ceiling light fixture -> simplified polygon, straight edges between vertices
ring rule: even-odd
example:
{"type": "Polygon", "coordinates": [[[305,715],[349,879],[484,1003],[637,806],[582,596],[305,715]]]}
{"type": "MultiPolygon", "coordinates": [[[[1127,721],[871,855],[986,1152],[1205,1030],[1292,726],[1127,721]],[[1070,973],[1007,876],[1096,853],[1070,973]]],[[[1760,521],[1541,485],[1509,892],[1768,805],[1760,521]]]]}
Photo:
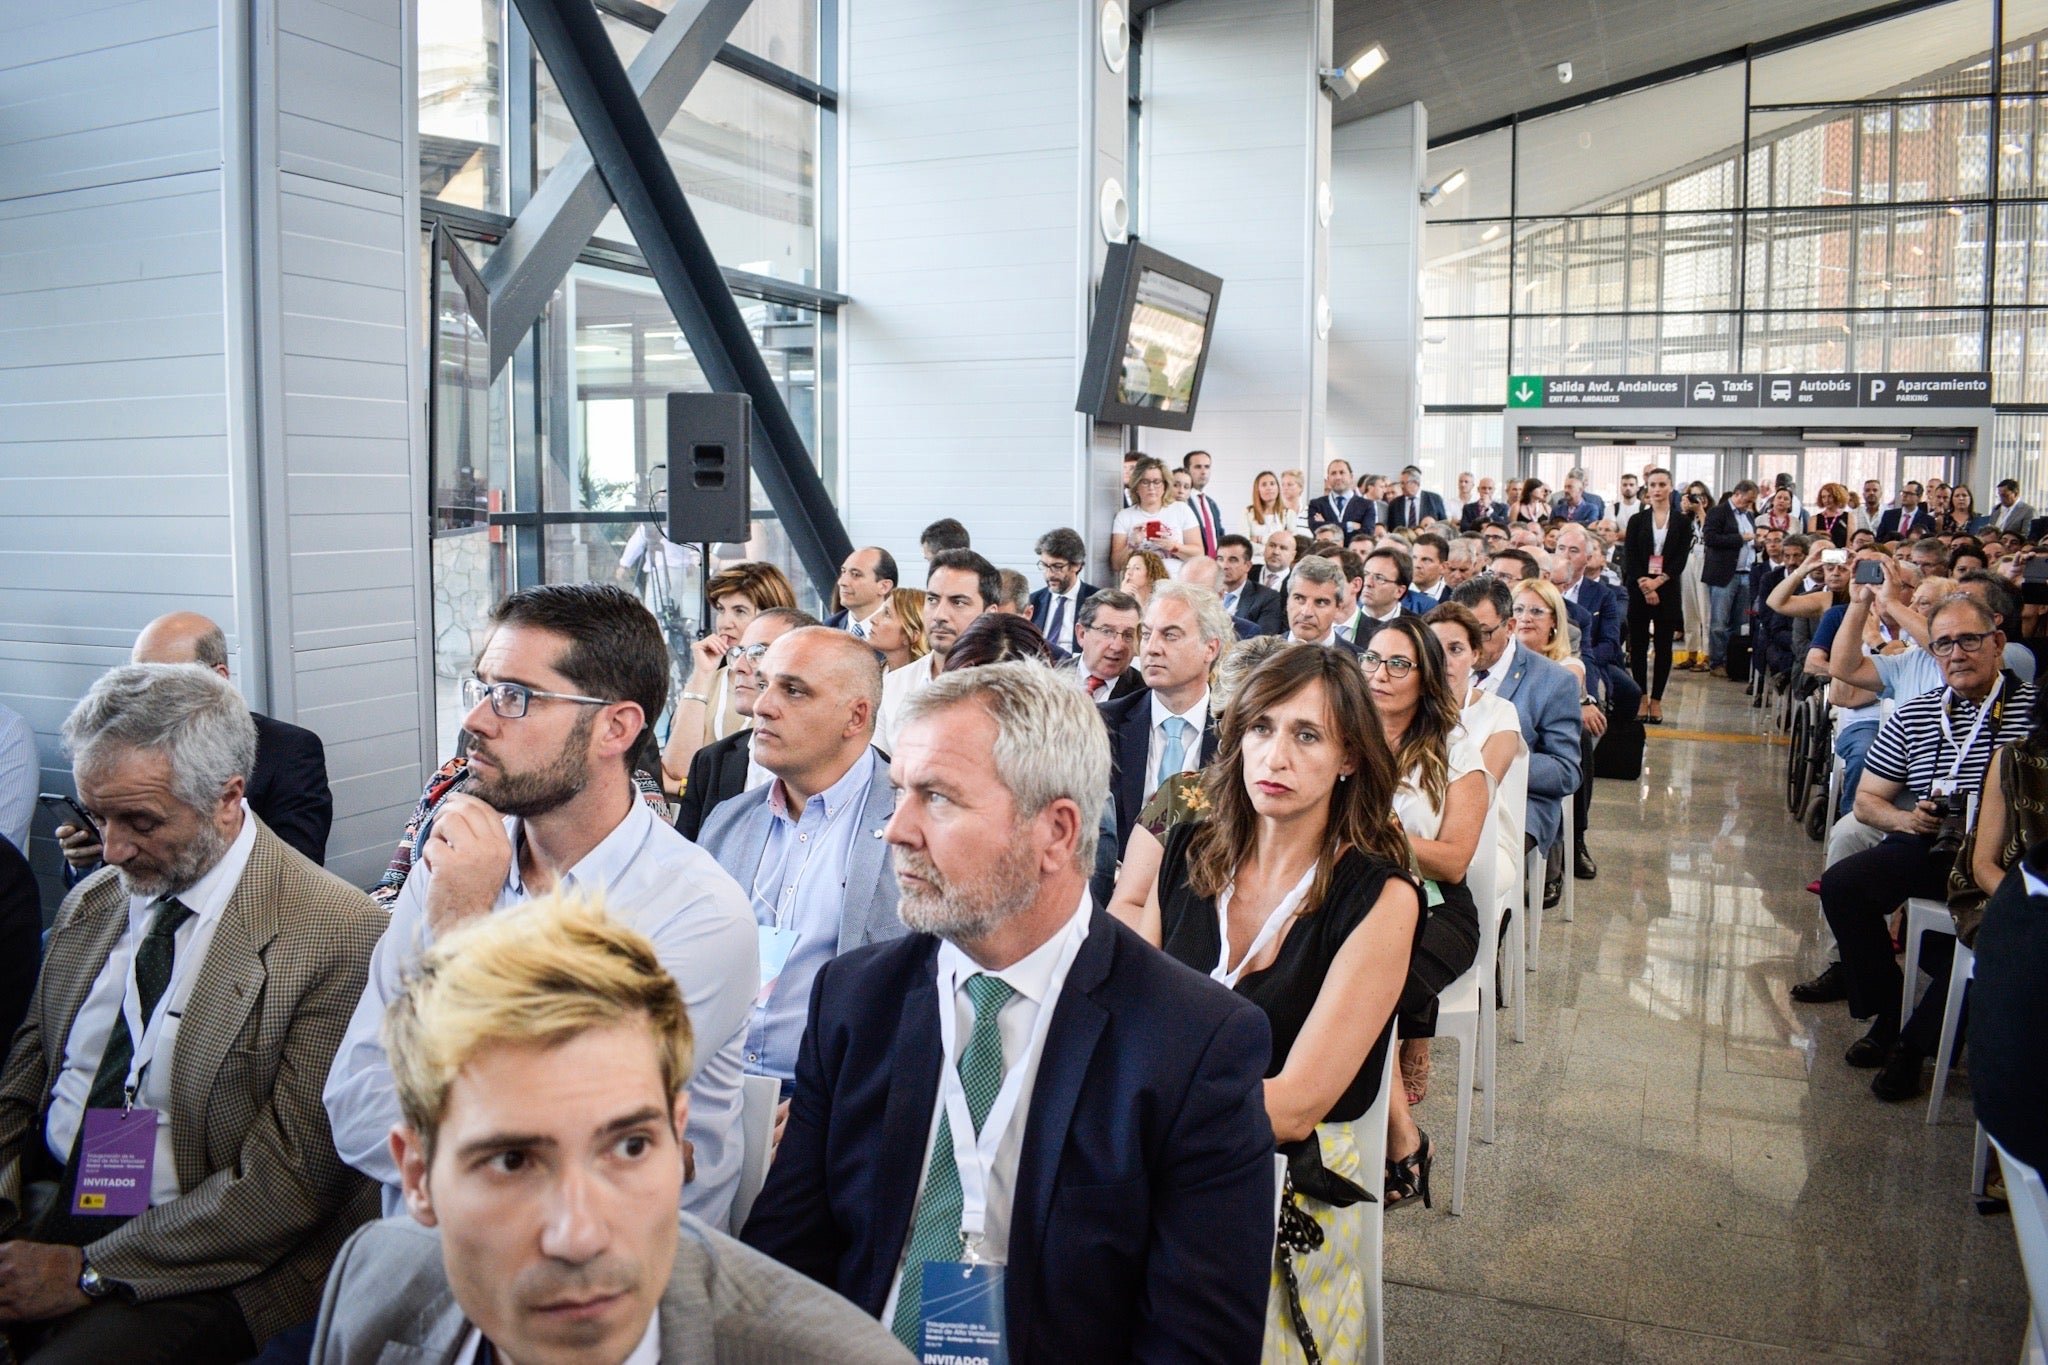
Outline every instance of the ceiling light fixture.
{"type": "Polygon", "coordinates": [[[1321,69],[1320,73],[1324,90],[1336,100],[1348,98],[1368,79],[1388,63],[1389,57],[1384,45],[1376,42],[1342,66],[1321,69]]]}
{"type": "Polygon", "coordinates": [[[1445,198],[1457,192],[1467,184],[1470,178],[1467,169],[1461,167],[1451,172],[1434,186],[1426,187],[1421,191],[1421,200],[1425,206],[1434,207],[1445,198]]]}
{"type": "Polygon", "coordinates": [[[1498,238],[1503,230],[1499,223],[1489,227],[1481,234],[1480,242],[1490,242],[1498,238]]]}

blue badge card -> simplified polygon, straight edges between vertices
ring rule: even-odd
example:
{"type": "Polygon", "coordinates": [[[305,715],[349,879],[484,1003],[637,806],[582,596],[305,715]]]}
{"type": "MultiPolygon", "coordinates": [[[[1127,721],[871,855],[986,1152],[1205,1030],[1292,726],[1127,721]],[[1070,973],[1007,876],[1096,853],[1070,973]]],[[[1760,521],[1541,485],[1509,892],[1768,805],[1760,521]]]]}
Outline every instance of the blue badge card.
{"type": "Polygon", "coordinates": [[[1004,1317],[1004,1267],[998,1264],[927,1261],[924,1266],[919,1360],[926,1365],[1008,1365],[1004,1317]]]}

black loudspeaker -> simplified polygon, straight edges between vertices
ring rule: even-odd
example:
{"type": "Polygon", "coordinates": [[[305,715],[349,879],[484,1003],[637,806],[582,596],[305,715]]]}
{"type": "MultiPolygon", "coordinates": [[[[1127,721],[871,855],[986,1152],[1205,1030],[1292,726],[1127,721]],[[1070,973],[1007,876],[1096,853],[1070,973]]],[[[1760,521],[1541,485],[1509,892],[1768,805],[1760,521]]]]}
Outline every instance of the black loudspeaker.
{"type": "Polygon", "coordinates": [[[752,422],[751,399],[743,394],[681,392],[668,394],[668,484],[667,537],[674,543],[745,542],[751,538],[750,438],[752,422]]]}

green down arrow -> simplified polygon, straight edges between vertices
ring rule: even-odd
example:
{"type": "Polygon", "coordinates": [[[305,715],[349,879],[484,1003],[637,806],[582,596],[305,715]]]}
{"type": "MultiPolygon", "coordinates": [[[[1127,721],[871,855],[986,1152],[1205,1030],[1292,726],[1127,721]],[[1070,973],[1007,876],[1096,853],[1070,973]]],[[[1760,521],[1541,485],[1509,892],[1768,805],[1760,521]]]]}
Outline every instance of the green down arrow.
{"type": "Polygon", "coordinates": [[[1531,408],[1544,406],[1544,379],[1538,376],[1514,376],[1509,380],[1508,403],[1509,408],[1531,408]]]}

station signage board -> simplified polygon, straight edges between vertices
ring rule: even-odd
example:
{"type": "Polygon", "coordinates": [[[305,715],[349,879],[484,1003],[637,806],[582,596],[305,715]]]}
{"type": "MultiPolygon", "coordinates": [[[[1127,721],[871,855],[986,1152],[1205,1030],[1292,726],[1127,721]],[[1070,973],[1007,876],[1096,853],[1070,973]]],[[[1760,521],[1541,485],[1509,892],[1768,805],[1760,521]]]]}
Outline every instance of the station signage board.
{"type": "Polygon", "coordinates": [[[1507,406],[1512,409],[1760,409],[1990,407],[1991,376],[1981,373],[1868,372],[1816,374],[1747,374],[1512,376],[1508,383],[1507,406]]]}

